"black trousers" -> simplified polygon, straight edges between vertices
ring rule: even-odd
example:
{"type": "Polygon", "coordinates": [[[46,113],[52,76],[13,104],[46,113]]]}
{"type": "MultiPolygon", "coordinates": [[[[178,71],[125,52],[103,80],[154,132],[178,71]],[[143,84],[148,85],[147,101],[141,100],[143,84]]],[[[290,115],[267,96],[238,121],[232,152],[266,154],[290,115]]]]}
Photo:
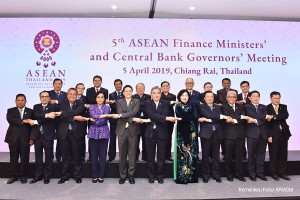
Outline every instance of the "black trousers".
{"type": "Polygon", "coordinates": [[[113,123],[111,123],[110,126],[110,132],[109,147],[108,153],[109,159],[114,160],[116,156],[116,135],[115,130],[116,132],[116,127],[117,125],[113,123]]]}
{"type": "Polygon", "coordinates": [[[166,159],[168,159],[172,157],[171,153],[172,143],[172,135],[174,127],[174,123],[172,122],[167,122],[167,127],[168,137],[166,143],[166,159]]]}
{"type": "Polygon", "coordinates": [[[259,176],[263,176],[264,174],[264,165],[266,150],[267,141],[266,139],[258,138],[259,139],[253,138],[249,138],[248,136],[247,140],[248,158],[248,163],[247,165],[249,176],[254,176],[258,175],[259,176]]]}
{"type": "Polygon", "coordinates": [[[210,138],[201,138],[202,158],[202,169],[203,177],[208,178],[210,175],[210,169],[209,158],[211,154],[212,156],[212,176],[215,178],[219,178],[220,176],[220,169],[219,162],[220,156],[219,152],[220,146],[220,141],[217,137],[217,132],[214,132],[210,138]]]}
{"type": "Polygon", "coordinates": [[[106,160],[107,150],[108,143],[108,139],[94,139],[90,138],[89,140],[90,142],[91,152],[92,170],[92,174],[93,178],[103,178],[104,176],[106,160]]]}
{"type": "Polygon", "coordinates": [[[148,178],[154,179],[155,177],[158,179],[163,179],[164,175],[165,163],[165,151],[166,147],[165,147],[167,140],[168,139],[158,139],[158,137],[155,137],[151,138],[146,138],[145,144],[146,143],[147,158],[147,162],[148,170],[147,168],[148,178]],[[156,147],[157,149],[157,165],[156,167],[155,161],[156,147]]]}
{"type": "Polygon", "coordinates": [[[242,176],[242,172],[243,172],[242,168],[243,164],[242,163],[243,153],[243,149],[245,146],[245,140],[243,139],[225,139],[224,142],[225,146],[225,150],[226,154],[225,155],[226,161],[225,165],[227,173],[227,176],[242,176]],[[233,163],[233,158],[235,161],[235,163],[233,163]]]}
{"type": "Polygon", "coordinates": [[[136,160],[138,160],[140,152],[142,152],[142,160],[147,160],[147,153],[145,141],[145,137],[146,123],[142,123],[144,124],[140,124],[140,131],[141,131],[139,136],[138,136],[136,156],[136,160]],[[141,151],[139,147],[140,141],[140,137],[142,140],[142,148],[141,151]]]}
{"type": "Polygon", "coordinates": [[[46,140],[43,134],[41,134],[38,139],[36,139],[34,144],[35,152],[35,162],[36,166],[35,173],[35,177],[41,177],[48,178],[50,177],[52,173],[53,155],[53,140],[46,140]],[[45,167],[43,167],[43,149],[45,152],[45,167]]]}
{"type": "Polygon", "coordinates": [[[278,141],[271,143],[269,143],[269,147],[270,163],[270,174],[271,176],[276,175],[285,175],[287,167],[288,147],[288,140],[286,140],[281,132],[280,132],[279,136],[278,141]]]}
{"type": "Polygon", "coordinates": [[[85,138],[76,138],[74,137],[74,133],[72,131],[68,131],[67,137],[65,139],[61,139],[60,142],[62,154],[62,174],[63,178],[69,178],[71,175],[71,167],[70,163],[71,157],[72,155],[73,165],[73,174],[74,178],[81,178],[81,169],[82,165],[81,161],[82,161],[81,157],[80,146],[81,140],[85,138]]]}
{"type": "Polygon", "coordinates": [[[20,139],[20,137],[19,137],[14,144],[9,144],[10,156],[10,163],[11,173],[11,177],[15,177],[19,176],[22,177],[26,177],[28,173],[29,163],[29,156],[30,148],[29,141],[27,140],[25,141],[20,139]],[[20,166],[20,173],[18,173],[18,160],[20,156],[21,161],[20,166]]]}

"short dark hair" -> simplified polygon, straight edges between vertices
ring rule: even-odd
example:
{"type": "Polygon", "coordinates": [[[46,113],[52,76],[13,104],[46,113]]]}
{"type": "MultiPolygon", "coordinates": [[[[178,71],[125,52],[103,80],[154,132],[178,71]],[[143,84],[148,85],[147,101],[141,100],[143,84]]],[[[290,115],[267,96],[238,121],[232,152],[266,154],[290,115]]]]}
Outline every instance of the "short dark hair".
{"type": "Polygon", "coordinates": [[[206,82],[205,84],[204,82],[203,89],[206,85],[210,84],[211,85],[213,84],[210,82],[206,82]]]}
{"type": "Polygon", "coordinates": [[[122,90],[122,95],[124,91],[126,88],[130,88],[133,92],[133,89],[131,85],[125,85],[122,90]]]}
{"type": "Polygon", "coordinates": [[[166,83],[169,85],[171,84],[167,81],[163,81],[161,84],[161,88],[163,84],[166,83]]]}
{"type": "Polygon", "coordinates": [[[222,83],[226,80],[231,82],[232,81],[228,78],[223,78],[222,81],[222,83]]]}
{"type": "Polygon", "coordinates": [[[114,82],[114,86],[116,82],[121,82],[121,85],[123,85],[123,83],[121,79],[115,79],[114,82]]]}
{"type": "Polygon", "coordinates": [[[240,84],[241,87],[243,84],[248,84],[248,87],[250,85],[248,81],[242,81],[240,84]]]}
{"type": "Polygon", "coordinates": [[[24,94],[20,93],[16,95],[16,101],[18,97],[24,97],[26,101],[26,96],[24,94]]]}
{"type": "Polygon", "coordinates": [[[48,93],[49,97],[50,95],[50,93],[48,91],[44,90],[45,91],[41,91],[39,94],[40,97],[42,93],[48,93]]]}
{"type": "Polygon", "coordinates": [[[101,94],[103,94],[104,98],[104,105],[106,101],[105,93],[102,91],[98,91],[95,96],[95,100],[96,100],[98,95],[101,94]]]}
{"type": "Polygon", "coordinates": [[[260,92],[256,90],[252,91],[250,94],[250,96],[251,98],[252,94],[257,93],[260,97],[260,92]]]}
{"type": "Polygon", "coordinates": [[[270,98],[271,98],[275,95],[279,95],[281,98],[281,96],[280,92],[274,91],[270,93],[270,98]]]}
{"type": "Polygon", "coordinates": [[[76,94],[78,94],[77,90],[75,90],[77,89],[72,87],[68,89],[67,92],[68,93],[70,93],[68,92],[72,90],[76,91],[76,94]]]}
{"type": "MultiPolygon", "coordinates": [[[[203,95],[203,97],[207,96],[205,95],[209,93],[215,94],[211,91],[205,91],[203,95]]],[[[213,94],[213,96],[214,96],[214,95],[213,94]]]]}
{"type": "MultiPolygon", "coordinates": [[[[80,83],[76,84],[75,88],[77,89],[78,86],[81,85],[85,87],[83,83],[80,83]]],[[[84,89],[85,89],[85,88],[84,87],[84,89]]]]}
{"type": "Polygon", "coordinates": [[[53,85],[56,81],[60,81],[62,85],[63,83],[62,79],[56,78],[53,80],[53,85]]]}
{"type": "Polygon", "coordinates": [[[187,104],[190,100],[190,94],[188,90],[184,89],[182,89],[182,91],[181,89],[177,95],[177,96],[178,101],[182,102],[181,101],[180,97],[186,92],[188,95],[188,99],[189,97],[187,104]]]}
{"type": "Polygon", "coordinates": [[[93,77],[93,81],[97,78],[99,78],[102,83],[102,77],[100,75],[96,75],[93,77]]]}

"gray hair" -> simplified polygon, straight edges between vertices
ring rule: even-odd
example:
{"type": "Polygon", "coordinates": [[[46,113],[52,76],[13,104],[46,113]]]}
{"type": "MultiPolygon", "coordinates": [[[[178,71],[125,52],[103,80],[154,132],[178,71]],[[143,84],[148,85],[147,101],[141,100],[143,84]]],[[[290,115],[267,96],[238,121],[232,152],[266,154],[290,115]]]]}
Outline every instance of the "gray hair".
{"type": "Polygon", "coordinates": [[[158,86],[154,86],[151,90],[151,95],[154,89],[155,90],[159,90],[161,94],[161,88],[158,86]]]}
{"type": "Polygon", "coordinates": [[[235,91],[231,90],[230,89],[227,93],[227,98],[230,94],[234,94],[237,98],[237,93],[235,91]]]}

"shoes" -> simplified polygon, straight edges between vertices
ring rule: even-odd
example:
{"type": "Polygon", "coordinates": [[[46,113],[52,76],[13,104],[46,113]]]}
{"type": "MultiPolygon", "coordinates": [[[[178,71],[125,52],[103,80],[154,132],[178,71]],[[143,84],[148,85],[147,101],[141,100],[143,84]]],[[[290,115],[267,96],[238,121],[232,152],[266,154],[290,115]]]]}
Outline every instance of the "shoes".
{"type": "Polygon", "coordinates": [[[163,179],[158,179],[158,183],[161,184],[165,183],[164,182],[163,179]]]}
{"type": "Polygon", "coordinates": [[[250,180],[252,181],[256,181],[256,177],[254,176],[249,176],[250,180]]]}
{"type": "Polygon", "coordinates": [[[129,183],[131,184],[135,184],[135,180],[133,176],[129,176],[129,183]]]}
{"type": "Polygon", "coordinates": [[[48,178],[44,178],[44,184],[49,184],[50,183],[50,179],[48,178]]]}
{"type": "Polygon", "coordinates": [[[94,178],[93,180],[92,178],[92,183],[97,183],[98,182],[98,178],[94,178]]]}
{"type": "Polygon", "coordinates": [[[91,158],[89,158],[85,161],[90,162],[91,162],[91,158]]]}
{"type": "Polygon", "coordinates": [[[290,181],[292,179],[286,175],[279,175],[279,177],[285,180],[290,181]]]}
{"type": "Polygon", "coordinates": [[[208,183],[209,178],[203,177],[203,183],[208,183]]]}
{"type": "Polygon", "coordinates": [[[119,184],[124,184],[126,180],[126,178],[120,178],[119,180],[119,184]]]}
{"type": "Polygon", "coordinates": [[[256,176],[259,178],[264,181],[268,181],[268,179],[263,175],[261,176],[256,176]]]}
{"type": "Polygon", "coordinates": [[[98,182],[101,183],[105,182],[104,181],[104,179],[102,178],[98,178],[98,182]]]}
{"type": "Polygon", "coordinates": [[[147,158],[146,157],[142,157],[142,160],[147,162],[147,158]]]}
{"type": "Polygon", "coordinates": [[[217,181],[215,182],[221,183],[223,181],[219,178],[221,177],[217,177],[213,179],[217,181]]]}
{"type": "Polygon", "coordinates": [[[233,177],[232,176],[228,176],[227,179],[229,182],[233,182],[233,177]]]}
{"type": "Polygon", "coordinates": [[[76,183],[80,184],[81,182],[82,184],[82,178],[75,178],[76,183]]]}
{"type": "Polygon", "coordinates": [[[18,178],[14,177],[13,177],[9,178],[9,180],[7,182],[7,184],[11,184],[18,180],[18,178]]]}
{"type": "Polygon", "coordinates": [[[171,162],[173,162],[173,159],[171,158],[167,158],[169,159],[165,159],[171,162]]]}
{"type": "Polygon", "coordinates": [[[58,184],[62,184],[69,180],[69,178],[66,178],[65,177],[61,178],[58,182],[58,184]]]}
{"type": "Polygon", "coordinates": [[[236,176],[235,178],[239,180],[239,181],[246,182],[246,179],[242,176],[236,176]]]}
{"type": "Polygon", "coordinates": [[[113,158],[110,158],[106,161],[109,162],[110,162],[114,160],[113,158]]]}
{"type": "Polygon", "coordinates": [[[27,182],[27,178],[25,177],[21,177],[20,180],[22,184],[26,184],[27,182]]]}
{"type": "Polygon", "coordinates": [[[271,176],[273,180],[278,181],[279,181],[279,177],[276,175],[272,175],[274,176],[271,176]]]}
{"type": "Polygon", "coordinates": [[[149,178],[148,182],[152,184],[154,183],[154,179],[153,178],[149,178]]]}
{"type": "Polygon", "coordinates": [[[36,177],[30,181],[29,184],[33,184],[43,179],[41,178],[43,177],[36,177]]]}

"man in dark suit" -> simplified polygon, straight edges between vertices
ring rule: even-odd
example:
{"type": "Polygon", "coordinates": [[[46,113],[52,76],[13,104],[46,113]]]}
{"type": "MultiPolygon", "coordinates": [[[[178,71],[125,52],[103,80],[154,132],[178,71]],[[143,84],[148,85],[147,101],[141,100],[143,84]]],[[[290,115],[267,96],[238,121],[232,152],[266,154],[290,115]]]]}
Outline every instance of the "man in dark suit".
{"type": "MultiPolygon", "coordinates": [[[[174,105],[179,102],[176,101],[176,96],[168,91],[170,91],[170,83],[166,81],[163,81],[161,84],[162,93],[161,95],[161,99],[167,101],[169,105],[169,112],[167,116],[174,117],[174,105]]],[[[172,135],[174,127],[174,122],[167,122],[167,129],[168,137],[166,145],[166,160],[173,161],[171,153],[172,143],[172,135]]]]}
{"type": "Polygon", "coordinates": [[[119,163],[119,171],[120,175],[119,184],[125,184],[126,179],[127,172],[130,184],[135,184],[134,174],[136,165],[136,152],[138,141],[138,136],[140,133],[140,127],[138,123],[140,123],[143,121],[138,117],[140,106],[140,100],[132,98],[133,89],[130,85],[126,85],[123,89],[123,98],[119,99],[116,104],[117,114],[112,114],[113,118],[120,119],[117,121],[116,134],[118,135],[119,155],[120,158],[119,163]],[[127,155],[128,156],[128,173],[126,164],[127,155]]]}
{"type": "Polygon", "coordinates": [[[86,93],[87,101],[88,104],[96,104],[96,100],[95,96],[98,91],[100,91],[104,92],[105,96],[105,99],[108,99],[108,90],[102,87],[101,88],[102,82],[102,77],[98,75],[95,75],[93,78],[93,84],[94,86],[87,89],[86,93]]]}
{"type": "Polygon", "coordinates": [[[271,120],[273,117],[272,115],[268,115],[267,112],[266,106],[262,104],[259,104],[260,97],[260,93],[257,91],[251,91],[250,97],[251,103],[245,105],[245,112],[247,116],[249,116],[248,122],[246,125],[247,148],[248,150],[248,170],[249,176],[251,181],[256,181],[256,176],[262,180],[267,181],[268,179],[264,175],[264,165],[266,149],[267,141],[269,130],[267,124],[267,120],[271,120]]]}
{"type": "Polygon", "coordinates": [[[30,127],[35,124],[33,120],[33,110],[29,108],[25,107],[26,103],[26,96],[23,94],[17,94],[15,99],[16,107],[11,108],[7,110],[7,115],[6,117],[9,124],[5,139],[5,142],[8,143],[10,152],[10,160],[11,178],[7,182],[7,184],[12,184],[13,182],[18,180],[18,176],[20,176],[21,183],[23,184],[27,183],[27,176],[29,164],[29,155],[30,147],[33,143],[33,141],[30,137],[31,132],[32,128],[30,127]],[[18,175],[18,160],[20,156],[21,162],[20,168],[20,172],[18,175]]]}
{"type": "Polygon", "coordinates": [[[34,117],[37,121],[38,125],[34,127],[34,133],[31,139],[34,139],[35,155],[35,162],[36,166],[35,171],[35,178],[28,183],[32,184],[38,182],[44,178],[44,183],[47,184],[50,182],[50,177],[52,173],[53,155],[53,144],[55,137],[55,122],[54,120],[55,116],[55,112],[58,111],[54,105],[49,103],[50,101],[50,97],[49,92],[45,91],[41,91],[39,95],[41,103],[34,105],[34,117]],[[43,149],[45,152],[45,169],[43,166],[43,149]]]}
{"type": "Polygon", "coordinates": [[[77,100],[77,90],[74,88],[69,88],[67,95],[67,100],[60,104],[60,112],[57,112],[56,115],[59,116],[59,126],[57,135],[60,140],[61,149],[62,153],[62,178],[58,182],[58,184],[62,184],[69,180],[71,174],[70,167],[70,158],[72,155],[73,163],[73,175],[77,183],[82,183],[81,172],[81,168],[82,164],[80,148],[81,141],[86,133],[85,124],[84,122],[88,119],[84,117],[85,108],[83,102],[77,100]]]}
{"type": "Polygon", "coordinates": [[[274,180],[278,181],[280,177],[286,180],[291,180],[286,174],[287,163],[288,147],[288,141],[291,134],[288,126],[286,122],[289,116],[288,110],[286,105],[280,103],[281,96],[279,92],[274,91],[270,94],[271,102],[267,107],[267,114],[273,116],[273,117],[268,124],[271,130],[270,134],[268,138],[269,145],[270,163],[270,174],[274,180]]]}
{"type": "Polygon", "coordinates": [[[212,172],[213,178],[217,181],[215,182],[221,183],[220,174],[219,159],[220,157],[219,152],[220,142],[223,138],[223,132],[221,124],[221,120],[227,118],[221,114],[221,107],[217,104],[213,104],[214,100],[214,95],[212,91],[206,91],[204,94],[204,99],[205,103],[200,105],[200,114],[201,118],[199,119],[200,125],[200,130],[199,134],[201,139],[202,157],[202,164],[203,182],[206,183],[208,182],[210,174],[209,157],[212,154],[212,172]]]}
{"type": "MultiPolygon", "coordinates": [[[[227,102],[227,98],[226,100],[227,94],[227,92],[231,90],[236,92],[237,95],[238,93],[238,91],[234,89],[231,89],[231,80],[228,78],[224,78],[222,81],[222,85],[223,89],[218,90],[217,93],[218,100],[220,104],[226,104],[227,102]]],[[[221,143],[221,147],[223,158],[221,159],[225,160],[225,149],[224,140],[222,140],[221,143]]]]}
{"type": "Polygon", "coordinates": [[[249,119],[245,114],[243,105],[236,104],[237,98],[237,94],[233,91],[228,91],[227,96],[227,103],[222,105],[221,109],[223,114],[228,117],[223,124],[224,140],[225,141],[226,163],[225,163],[227,174],[227,180],[232,182],[234,177],[241,181],[245,182],[247,180],[243,176],[243,164],[242,162],[243,150],[245,146],[245,120],[249,119]],[[235,161],[235,167],[233,167],[233,157],[235,161]]]}
{"type": "MultiPolygon", "coordinates": [[[[63,85],[63,81],[61,79],[55,78],[53,82],[53,90],[49,91],[50,99],[50,104],[53,104],[56,109],[59,109],[60,104],[67,99],[67,93],[63,91],[61,91],[63,85]]],[[[56,154],[55,154],[57,162],[60,163],[61,161],[61,157],[62,157],[60,148],[59,139],[57,139],[56,150],[56,154]]],[[[56,134],[58,131],[58,120],[55,120],[55,128],[56,134]]]]}
{"type": "Polygon", "coordinates": [[[151,96],[152,100],[145,102],[145,110],[146,114],[149,119],[146,127],[145,138],[146,140],[148,173],[149,183],[154,183],[154,179],[157,178],[159,184],[163,184],[164,173],[166,144],[168,136],[167,129],[167,121],[175,122],[177,118],[168,116],[169,110],[169,104],[165,101],[161,99],[161,90],[157,85],[151,89],[151,96]],[[156,147],[157,149],[157,167],[155,167],[155,157],[156,147]]]}
{"type": "MultiPolygon", "coordinates": [[[[116,156],[116,128],[118,119],[111,118],[109,119],[110,125],[110,138],[109,143],[108,158],[108,162],[110,162],[114,160],[116,156]]],[[[122,84],[123,86],[122,80],[118,79],[117,78],[114,82],[115,91],[109,94],[109,103],[111,110],[110,114],[117,114],[116,105],[117,100],[118,100],[122,98],[122,84]]]]}
{"type": "MultiPolygon", "coordinates": [[[[145,114],[145,106],[144,106],[146,101],[151,100],[151,98],[149,94],[145,94],[145,85],[142,83],[138,83],[136,86],[136,92],[138,92],[131,97],[140,100],[140,107],[139,116],[141,119],[145,119],[147,118],[145,114]]],[[[145,142],[145,134],[146,124],[140,124],[140,133],[138,141],[137,149],[136,160],[138,160],[140,152],[142,152],[142,160],[146,161],[147,160],[147,156],[145,142]],[[140,137],[142,140],[142,150],[140,151],[139,145],[140,141],[140,137]]]]}
{"type": "MultiPolygon", "coordinates": [[[[200,101],[201,103],[205,103],[204,98],[204,92],[205,92],[208,91],[212,91],[213,87],[212,83],[208,82],[206,82],[203,87],[204,91],[203,93],[199,94],[201,95],[201,99],[200,101]]],[[[214,94],[214,103],[217,104],[219,103],[218,99],[216,94],[214,94]]]]}

